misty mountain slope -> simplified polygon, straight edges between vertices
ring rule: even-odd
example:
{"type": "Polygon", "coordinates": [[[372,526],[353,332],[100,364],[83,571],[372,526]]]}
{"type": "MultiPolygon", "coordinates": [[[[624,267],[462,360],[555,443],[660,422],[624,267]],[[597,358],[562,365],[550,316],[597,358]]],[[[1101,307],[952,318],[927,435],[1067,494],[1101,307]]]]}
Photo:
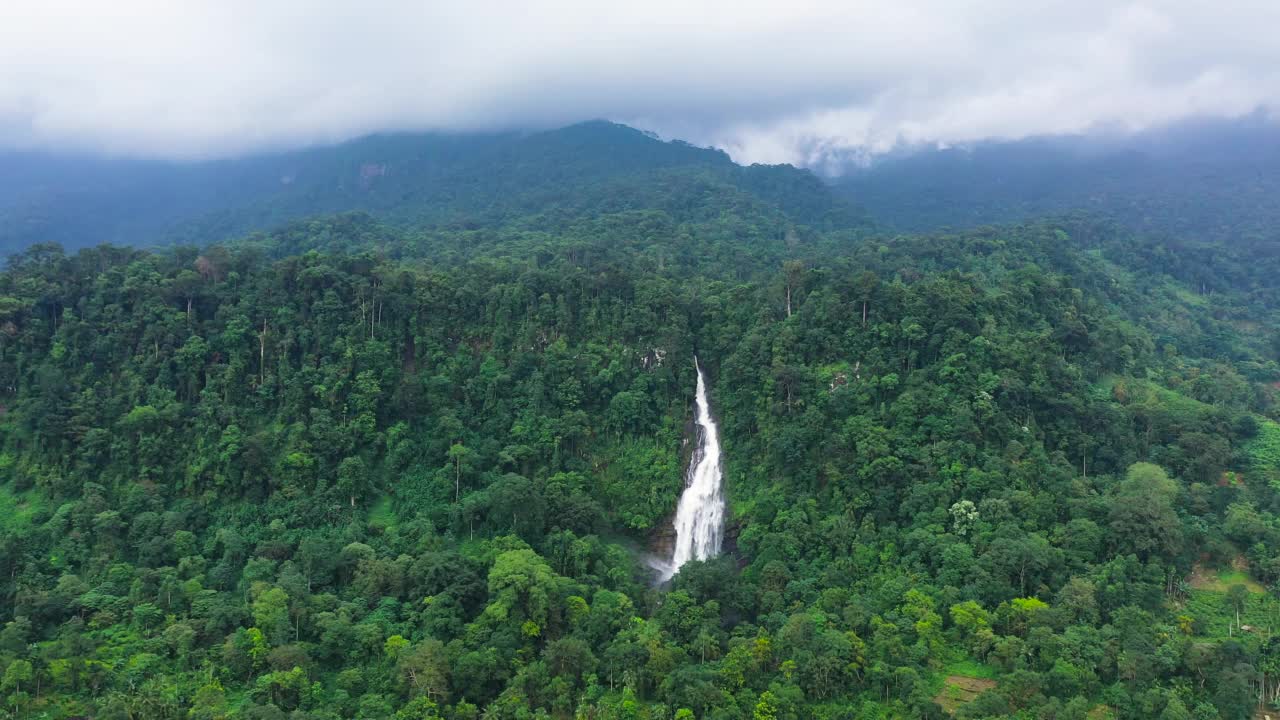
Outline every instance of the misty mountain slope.
{"type": "Polygon", "coordinates": [[[681,221],[707,214],[696,198],[701,193],[738,194],[739,200],[774,208],[792,223],[845,227],[861,221],[812,174],[790,167],[738,166],[725,153],[662,140],[629,127],[597,121],[542,133],[470,135],[402,134],[372,136],[331,147],[229,160],[182,164],[166,162],[13,154],[0,158],[0,252],[12,252],[37,242],[53,241],[72,248],[102,243],[152,245],[175,241],[202,244],[271,228],[298,218],[356,210],[369,212],[381,220],[402,225],[476,227],[491,226],[552,209],[572,218],[622,210],[659,209],[681,221]]]}
{"type": "Polygon", "coordinates": [[[964,148],[922,150],[891,155],[834,182],[837,191],[867,211],[874,221],[899,230],[914,232],[1022,220],[1041,215],[1080,210],[1112,217],[1136,230],[1193,240],[1239,240],[1276,242],[1280,213],[1272,199],[1280,189],[1280,127],[1262,117],[1230,121],[1188,122],[1127,137],[1093,136],[1042,137],[1014,142],[987,142],[964,148]]]}

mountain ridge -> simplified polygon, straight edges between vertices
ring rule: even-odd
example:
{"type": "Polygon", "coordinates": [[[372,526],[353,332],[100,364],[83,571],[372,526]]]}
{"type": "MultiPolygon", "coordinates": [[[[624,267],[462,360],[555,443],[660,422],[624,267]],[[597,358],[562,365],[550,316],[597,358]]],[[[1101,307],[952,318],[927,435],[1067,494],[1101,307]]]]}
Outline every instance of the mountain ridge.
{"type": "Polygon", "coordinates": [[[623,197],[637,207],[652,207],[655,201],[644,194],[671,173],[699,171],[709,180],[776,207],[798,224],[822,223],[832,214],[842,223],[858,222],[813,174],[790,166],[739,166],[723,152],[676,141],[663,141],[643,131],[606,121],[591,121],[545,132],[477,134],[402,133],[373,135],[332,146],[227,160],[187,163],[10,153],[0,167],[0,252],[13,252],[33,243],[52,241],[73,249],[105,242],[146,246],[178,242],[205,244],[279,226],[293,219],[360,210],[393,224],[423,226],[462,224],[484,225],[556,203],[561,198],[623,197]]]}
{"type": "Polygon", "coordinates": [[[1047,136],[1010,141],[994,140],[947,148],[910,148],[883,156],[832,181],[835,192],[859,207],[876,224],[899,231],[915,232],[1022,221],[1048,214],[1084,211],[1117,219],[1134,229],[1184,239],[1229,241],[1244,234],[1279,242],[1280,217],[1269,199],[1280,191],[1280,125],[1262,115],[1229,121],[1211,120],[1190,121],[1137,133],[1047,136]]]}

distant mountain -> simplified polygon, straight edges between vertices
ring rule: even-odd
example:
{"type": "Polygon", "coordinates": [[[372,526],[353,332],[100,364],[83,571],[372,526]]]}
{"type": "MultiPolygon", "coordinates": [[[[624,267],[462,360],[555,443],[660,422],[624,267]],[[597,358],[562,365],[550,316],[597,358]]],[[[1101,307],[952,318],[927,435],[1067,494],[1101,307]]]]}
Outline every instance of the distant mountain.
{"type": "Polygon", "coordinates": [[[421,227],[484,227],[539,213],[547,223],[623,210],[658,209],[680,221],[720,211],[725,194],[772,209],[799,225],[843,226],[860,222],[815,175],[789,166],[738,166],[725,153],[678,142],[665,142],[636,129],[597,120],[549,132],[459,135],[399,134],[371,136],[335,146],[209,162],[183,163],[19,153],[0,155],[0,252],[8,253],[37,242],[54,241],[71,248],[102,243],[149,245],[176,242],[208,243],[276,227],[296,218],[363,210],[386,222],[421,227]],[[707,193],[717,195],[716,211],[697,199],[707,193]]]}
{"type": "Polygon", "coordinates": [[[1110,216],[1138,230],[1190,239],[1229,239],[1243,235],[1255,240],[1280,237],[1280,210],[1272,200],[1280,190],[1280,126],[1266,117],[1252,116],[1241,120],[1192,122],[1129,136],[1073,136],[1029,139],[1015,142],[988,142],[962,148],[917,150],[890,155],[833,183],[839,193],[865,210],[875,222],[902,231],[925,231],[945,227],[962,228],[1080,210],[1110,216]]]}

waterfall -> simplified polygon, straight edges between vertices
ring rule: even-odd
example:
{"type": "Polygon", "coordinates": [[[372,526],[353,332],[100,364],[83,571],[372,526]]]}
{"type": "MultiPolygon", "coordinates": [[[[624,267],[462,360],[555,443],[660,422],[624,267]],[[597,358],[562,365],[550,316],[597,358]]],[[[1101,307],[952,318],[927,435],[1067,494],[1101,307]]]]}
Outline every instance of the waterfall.
{"type": "Polygon", "coordinates": [[[716,556],[720,551],[723,529],[724,501],[721,491],[722,476],[720,442],[716,425],[711,415],[707,396],[705,376],[695,356],[695,367],[697,371],[696,399],[696,421],[699,428],[699,443],[692,456],[684,491],[681,496],[673,524],[676,537],[674,551],[669,564],[662,568],[663,580],[671,578],[684,563],[692,559],[704,560],[716,556]]]}

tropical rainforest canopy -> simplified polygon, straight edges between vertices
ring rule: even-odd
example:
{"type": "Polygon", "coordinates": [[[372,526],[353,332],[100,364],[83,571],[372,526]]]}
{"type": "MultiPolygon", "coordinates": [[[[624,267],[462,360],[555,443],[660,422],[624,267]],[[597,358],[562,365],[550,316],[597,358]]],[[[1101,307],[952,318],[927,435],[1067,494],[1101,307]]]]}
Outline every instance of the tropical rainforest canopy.
{"type": "MultiPolygon", "coordinates": [[[[82,250],[38,243],[14,254],[0,276],[0,714],[15,718],[780,719],[975,718],[1242,720],[1280,698],[1280,364],[1280,262],[1274,229],[1249,210],[1277,207],[1274,194],[1235,207],[1147,193],[1140,215],[1072,213],[1076,174],[1036,220],[899,235],[876,209],[903,210],[887,181],[878,200],[789,167],[738,166],[719,154],[598,122],[535,136],[380,139],[290,158],[274,195],[176,224],[129,203],[83,204],[75,218],[10,205],[5,242],[25,247],[33,226],[82,250]],[[697,355],[706,372],[724,450],[728,541],[721,557],[684,566],[670,584],[657,586],[644,559],[670,523],[684,480],[697,355]],[[148,241],[172,241],[154,250],[92,244],[92,218],[148,241]]],[[[1148,187],[1122,173],[1113,191],[1148,187]]],[[[226,170],[227,187],[254,187],[226,170]]],[[[955,198],[944,222],[966,214],[955,198]]]]}

